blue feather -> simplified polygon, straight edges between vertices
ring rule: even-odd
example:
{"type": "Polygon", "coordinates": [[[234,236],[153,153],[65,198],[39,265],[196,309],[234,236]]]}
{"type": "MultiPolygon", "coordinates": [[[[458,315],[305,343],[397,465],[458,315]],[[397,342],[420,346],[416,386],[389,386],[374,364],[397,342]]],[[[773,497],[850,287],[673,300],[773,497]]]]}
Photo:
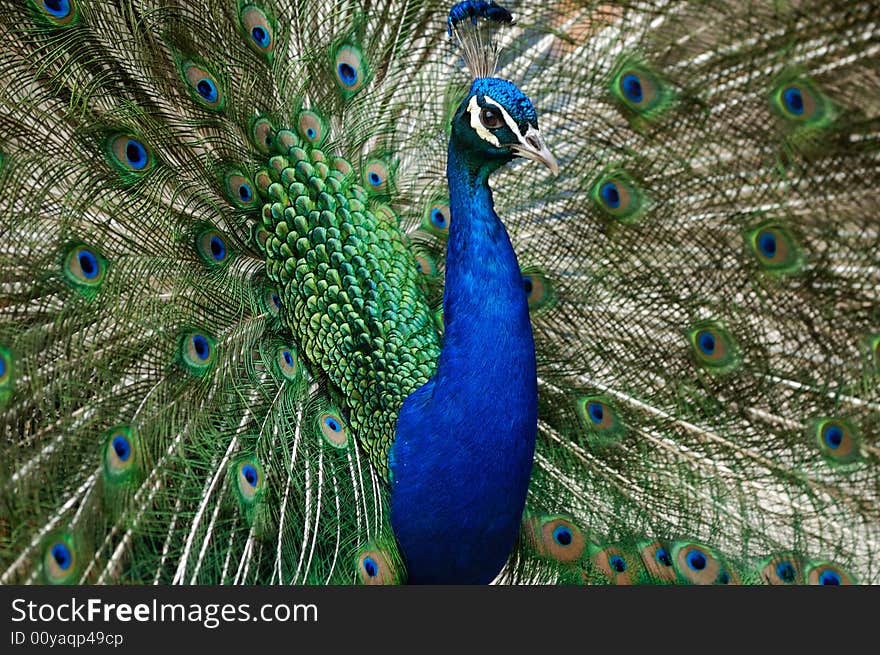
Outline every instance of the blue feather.
{"type": "Polygon", "coordinates": [[[485,157],[480,151],[463,148],[454,138],[450,141],[447,170],[451,211],[444,304],[445,336],[436,374],[406,400],[399,415],[396,438],[390,454],[392,525],[403,554],[411,583],[489,583],[502,568],[518,535],[531,471],[537,427],[537,388],[534,344],[520,268],[505,229],[495,212],[487,175],[504,163],[503,159],[485,157]]]}
{"type": "Polygon", "coordinates": [[[449,11],[447,22],[447,32],[451,36],[455,28],[463,21],[470,17],[472,25],[476,25],[480,17],[499,23],[511,23],[513,19],[511,14],[508,10],[494,2],[482,0],[466,0],[455,5],[449,11]]]}

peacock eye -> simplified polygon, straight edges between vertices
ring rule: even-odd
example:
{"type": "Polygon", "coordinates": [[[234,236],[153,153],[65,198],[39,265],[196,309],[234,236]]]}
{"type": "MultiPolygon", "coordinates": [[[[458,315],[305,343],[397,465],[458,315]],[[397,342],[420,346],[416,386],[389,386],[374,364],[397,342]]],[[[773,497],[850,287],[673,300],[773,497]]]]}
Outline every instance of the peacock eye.
{"type": "Polygon", "coordinates": [[[481,108],[480,116],[480,120],[484,127],[488,129],[496,129],[502,127],[504,123],[500,112],[495,109],[487,107],[481,108]]]}

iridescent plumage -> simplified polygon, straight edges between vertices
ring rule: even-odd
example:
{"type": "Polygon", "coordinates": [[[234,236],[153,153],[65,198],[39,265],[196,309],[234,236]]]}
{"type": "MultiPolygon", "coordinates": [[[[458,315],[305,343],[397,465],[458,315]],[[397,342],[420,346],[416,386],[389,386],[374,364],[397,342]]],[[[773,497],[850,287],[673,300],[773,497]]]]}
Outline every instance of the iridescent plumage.
{"type": "Polygon", "coordinates": [[[461,3],[378,1],[361,3],[278,0],[0,0],[0,351],[0,582],[255,583],[388,583],[454,580],[507,582],[618,583],[876,583],[880,574],[879,452],[880,300],[876,189],[880,180],[879,10],[869,2],[657,2],[461,3]],[[485,165],[494,170],[489,183],[467,176],[485,165]],[[419,404],[435,388],[443,389],[431,407],[419,404]]]}

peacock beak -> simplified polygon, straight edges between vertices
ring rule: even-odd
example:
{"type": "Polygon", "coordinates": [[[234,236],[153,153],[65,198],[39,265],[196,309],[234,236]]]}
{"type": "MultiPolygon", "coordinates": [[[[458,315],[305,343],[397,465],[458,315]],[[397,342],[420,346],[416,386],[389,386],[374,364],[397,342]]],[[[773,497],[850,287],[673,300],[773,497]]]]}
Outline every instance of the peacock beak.
{"type": "Polygon", "coordinates": [[[514,153],[520,156],[540,162],[547,166],[555,176],[559,174],[559,167],[556,158],[549,150],[540,132],[534,126],[530,126],[525,135],[521,137],[520,142],[510,146],[514,153]]]}

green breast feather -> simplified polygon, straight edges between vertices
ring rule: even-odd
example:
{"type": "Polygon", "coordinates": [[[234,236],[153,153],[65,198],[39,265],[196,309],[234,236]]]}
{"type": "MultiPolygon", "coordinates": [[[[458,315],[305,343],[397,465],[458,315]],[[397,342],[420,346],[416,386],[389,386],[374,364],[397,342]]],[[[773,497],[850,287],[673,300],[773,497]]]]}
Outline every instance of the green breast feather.
{"type": "Polygon", "coordinates": [[[435,321],[422,292],[420,272],[392,213],[374,214],[369,208],[366,190],[354,182],[350,163],[326,155],[320,150],[283,146],[293,134],[280,132],[275,146],[286,153],[272,157],[267,175],[273,180],[266,190],[271,201],[263,206],[263,225],[270,233],[264,244],[269,277],[282,289],[282,304],[286,308],[285,319],[292,332],[300,337],[302,352],[312,365],[323,370],[339,393],[340,402],[350,414],[350,422],[376,468],[386,472],[386,456],[394,435],[397,413],[405,398],[430,378],[440,349],[435,321]]]}

